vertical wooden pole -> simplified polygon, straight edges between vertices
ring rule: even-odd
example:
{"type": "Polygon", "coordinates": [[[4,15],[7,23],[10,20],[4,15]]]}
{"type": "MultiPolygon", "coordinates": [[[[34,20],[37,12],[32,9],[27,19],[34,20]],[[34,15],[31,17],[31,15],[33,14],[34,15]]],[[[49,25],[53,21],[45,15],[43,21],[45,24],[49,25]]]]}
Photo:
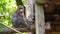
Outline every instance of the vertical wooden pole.
{"type": "Polygon", "coordinates": [[[32,21],[33,17],[33,0],[26,0],[26,16],[29,21],[32,21]]]}
{"type": "Polygon", "coordinates": [[[44,12],[43,5],[41,5],[35,4],[35,20],[36,18],[35,22],[36,30],[36,34],[44,34],[45,33],[45,29],[44,24],[45,26],[44,16],[44,12]]]}

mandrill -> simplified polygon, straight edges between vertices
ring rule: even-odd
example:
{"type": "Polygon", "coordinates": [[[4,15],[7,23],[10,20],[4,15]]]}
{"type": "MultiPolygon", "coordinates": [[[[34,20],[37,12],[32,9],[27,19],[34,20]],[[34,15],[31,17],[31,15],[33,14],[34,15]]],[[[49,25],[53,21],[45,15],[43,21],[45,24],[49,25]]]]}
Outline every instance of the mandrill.
{"type": "Polygon", "coordinates": [[[19,5],[18,9],[17,9],[15,13],[14,11],[14,14],[12,16],[12,21],[13,27],[17,28],[20,27],[30,28],[33,24],[32,22],[28,21],[28,19],[26,19],[25,15],[24,17],[24,6],[20,5],[19,5]]]}

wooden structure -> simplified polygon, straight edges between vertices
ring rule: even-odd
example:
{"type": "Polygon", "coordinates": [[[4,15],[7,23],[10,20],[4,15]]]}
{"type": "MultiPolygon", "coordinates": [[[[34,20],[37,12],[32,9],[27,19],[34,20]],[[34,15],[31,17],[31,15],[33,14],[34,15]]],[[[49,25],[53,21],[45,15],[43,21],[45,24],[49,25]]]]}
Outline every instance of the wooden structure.
{"type": "Polygon", "coordinates": [[[33,20],[34,10],[33,6],[34,2],[33,0],[26,0],[26,16],[29,21],[32,21],[33,20]]]}
{"type": "MultiPolygon", "coordinates": [[[[33,18],[33,8],[31,8],[31,6],[33,7],[33,3],[35,8],[35,26],[36,26],[36,34],[44,34],[46,32],[46,34],[60,34],[60,14],[59,13],[60,13],[60,10],[59,9],[60,9],[60,0],[35,0],[34,2],[33,0],[27,0],[27,6],[26,9],[30,9],[26,12],[26,15],[27,17],[30,17],[27,15],[27,12],[30,12],[30,14],[29,15],[32,16],[28,19],[33,18]],[[51,26],[51,29],[45,29],[45,24],[46,22],[49,22],[51,26]],[[28,1],[32,1],[31,3],[28,4],[28,1]],[[32,5],[29,7],[29,4],[32,5]],[[29,7],[29,8],[28,7],[29,7]],[[56,10],[56,11],[55,11],[56,10]]],[[[26,29],[23,29],[24,32],[26,29]]],[[[22,30],[19,30],[19,31],[22,31],[22,30]]],[[[2,29],[4,31],[4,29],[2,29]]],[[[0,30],[2,32],[1,30],[0,30]]],[[[11,31],[12,32],[12,30],[11,31]]],[[[31,19],[32,20],[32,19],[31,19]]],[[[9,30],[10,31],[10,30],[9,30]]],[[[28,31],[28,30],[27,31],[28,31]]],[[[32,30],[31,30],[32,31],[32,30]]],[[[13,31],[14,32],[14,31],[13,31]]]]}
{"type": "Polygon", "coordinates": [[[36,29],[36,34],[44,34],[45,33],[45,29],[44,24],[45,26],[44,16],[44,12],[43,5],[41,5],[35,4],[35,18],[36,16],[35,20],[36,19],[35,23],[36,29]]]}
{"type": "MultiPolygon", "coordinates": [[[[51,29],[47,29],[45,30],[46,31],[46,34],[60,34],[60,0],[36,0],[36,4],[40,5],[40,6],[42,5],[44,7],[44,15],[45,15],[45,24],[46,22],[50,22],[50,25],[51,25],[51,29]],[[43,5],[44,5],[44,6],[43,5]]],[[[37,12],[39,13],[38,11],[37,12]]],[[[37,31],[39,32],[38,30],[37,31]]],[[[36,17],[38,17],[36,16],[36,17]]],[[[41,30],[41,28],[40,29],[41,30]]],[[[41,8],[42,9],[42,8],[41,8]]],[[[42,14],[41,14],[42,15],[42,14]]],[[[38,19],[38,18],[37,18],[38,19]]],[[[40,19],[41,19],[41,18],[40,19]]],[[[43,25],[42,25],[43,26],[43,25]]],[[[38,29],[38,28],[37,28],[38,29]]],[[[40,31],[41,32],[41,31],[40,31]]],[[[44,32],[43,32],[44,33],[44,32]]],[[[41,34],[41,33],[40,33],[41,34]]]]}

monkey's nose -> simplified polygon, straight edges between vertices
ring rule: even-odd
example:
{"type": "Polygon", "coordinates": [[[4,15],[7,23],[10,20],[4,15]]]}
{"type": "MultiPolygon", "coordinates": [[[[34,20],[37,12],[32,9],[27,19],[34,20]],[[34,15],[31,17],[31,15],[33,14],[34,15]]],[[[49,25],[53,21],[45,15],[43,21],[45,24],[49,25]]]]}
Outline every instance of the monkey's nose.
{"type": "Polygon", "coordinates": [[[23,9],[20,9],[20,12],[23,12],[23,9]]]}

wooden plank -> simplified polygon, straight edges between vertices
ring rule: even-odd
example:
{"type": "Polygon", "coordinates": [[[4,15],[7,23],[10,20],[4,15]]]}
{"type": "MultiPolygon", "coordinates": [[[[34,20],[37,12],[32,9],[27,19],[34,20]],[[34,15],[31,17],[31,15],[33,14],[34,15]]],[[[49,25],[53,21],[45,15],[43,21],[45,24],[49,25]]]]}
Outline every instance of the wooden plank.
{"type": "Polygon", "coordinates": [[[45,32],[45,26],[44,28],[45,23],[44,18],[44,12],[43,5],[39,5],[35,4],[35,17],[36,21],[35,22],[36,30],[36,34],[44,34],[45,32]]]}

